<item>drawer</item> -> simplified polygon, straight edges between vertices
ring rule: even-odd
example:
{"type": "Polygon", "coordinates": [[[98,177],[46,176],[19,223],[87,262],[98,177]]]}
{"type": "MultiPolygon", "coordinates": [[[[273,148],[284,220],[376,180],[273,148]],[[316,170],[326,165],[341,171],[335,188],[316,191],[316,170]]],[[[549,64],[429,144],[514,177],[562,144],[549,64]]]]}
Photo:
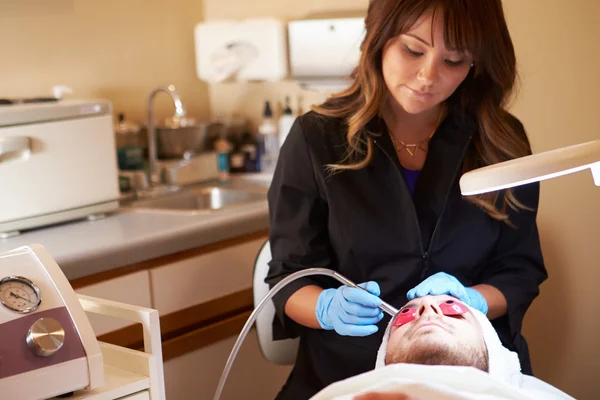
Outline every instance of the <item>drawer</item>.
{"type": "Polygon", "coordinates": [[[134,394],[119,398],[118,400],[150,400],[150,396],[148,390],[140,392],[134,394]]]}
{"type": "Polygon", "coordinates": [[[150,276],[154,308],[159,311],[160,315],[164,315],[187,308],[252,287],[252,274],[256,257],[260,249],[267,239],[266,235],[264,238],[257,239],[230,247],[178,261],[150,270],[150,276]]]}
{"type": "MultiPolygon", "coordinates": [[[[193,399],[204,400],[213,399],[221,375],[237,336],[232,336],[197,350],[169,360],[164,363],[164,371],[166,399],[182,400],[193,399]]],[[[237,400],[246,399],[251,400],[274,399],[286,381],[293,366],[281,366],[267,362],[263,357],[259,348],[255,330],[251,330],[242,345],[225,384],[221,400],[237,400]]]]}

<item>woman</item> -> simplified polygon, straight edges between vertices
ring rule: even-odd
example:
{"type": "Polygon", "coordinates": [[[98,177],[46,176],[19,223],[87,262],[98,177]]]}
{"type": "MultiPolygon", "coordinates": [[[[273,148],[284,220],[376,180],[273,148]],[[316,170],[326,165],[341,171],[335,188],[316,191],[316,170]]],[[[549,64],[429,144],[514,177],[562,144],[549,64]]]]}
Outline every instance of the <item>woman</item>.
{"type": "Polygon", "coordinates": [[[310,267],[331,268],[366,288],[371,294],[340,286],[339,282],[316,276],[293,281],[274,298],[277,314],[274,326],[274,338],[301,337],[296,365],[278,398],[305,400],[328,384],[372,369],[387,319],[377,307],[382,299],[398,308],[410,297],[448,293],[487,313],[505,346],[519,353],[524,373],[531,373],[527,344],[520,333],[523,317],[547,275],[542,258],[535,219],[539,196],[538,183],[476,197],[462,198],[458,184],[462,172],[532,153],[522,124],[504,109],[516,78],[515,55],[499,0],[372,0],[369,6],[361,58],[351,87],[297,120],[283,147],[269,192],[271,226],[270,241],[273,256],[267,281],[272,286],[289,274],[310,267]]]}

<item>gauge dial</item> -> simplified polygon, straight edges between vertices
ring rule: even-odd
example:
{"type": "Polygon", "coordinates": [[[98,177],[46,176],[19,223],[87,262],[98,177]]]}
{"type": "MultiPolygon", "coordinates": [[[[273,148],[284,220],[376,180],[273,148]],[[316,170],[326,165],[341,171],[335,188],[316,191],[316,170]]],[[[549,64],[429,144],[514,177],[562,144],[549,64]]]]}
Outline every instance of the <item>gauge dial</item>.
{"type": "Polygon", "coordinates": [[[36,310],[41,302],[41,296],[39,288],[31,281],[27,278],[15,276],[0,279],[0,301],[2,305],[11,310],[21,313],[28,313],[36,310]]]}

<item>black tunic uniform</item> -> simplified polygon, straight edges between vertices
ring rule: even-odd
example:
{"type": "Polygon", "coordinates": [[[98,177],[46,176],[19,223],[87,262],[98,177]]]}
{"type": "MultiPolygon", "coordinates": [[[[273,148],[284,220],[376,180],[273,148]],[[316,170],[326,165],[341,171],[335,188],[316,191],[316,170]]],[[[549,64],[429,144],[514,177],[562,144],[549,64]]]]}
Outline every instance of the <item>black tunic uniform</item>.
{"type": "MultiPolygon", "coordinates": [[[[508,314],[492,322],[504,345],[519,354],[524,373],[531,373],[527,344],[520,332],[524,315],[547,276],[541,252],[536,221],[536,211],[510,211],[510,218],[516,229],[491,218],[478,207],[462,199],[458,183],[465,154],[471,150],[473,136],[478,134],[477,125],[454,111],[444,120],[430,142],[428,155],[412,197],[402,177],[400,164],[388,134],[379,130],[384,124],[376,117],[367,128],[375,142],[373,161],[364,169],[331,174],[326,168],[326,164],[339,163],[346,155],[345,125],[341,119],[329,118],[311,112],[298,118],[283,146],[268,196],[270,212],[270,243],[273,257],[266,281],[272,286],[289,274],[308,267],[324,267],[334,269],[356,283],[374,280],[381,286],[381,299],[398,308],[406,303],[406,292],[430,276],[441,271],[452,274],[466,286],[485,283],[497,288],[505,295],[508,305],[508,314]]],[[[376,356],[389,315],[380,322],[378,333],[365,337],[340,336],[334,331],[307,328],[297,324],[284,314],[285,301],[300,288],[313,283],[325,288],[339,287],[340,283],[329,278],[316,276],[295,280],[274,297],[277,315],[274,321],[274,339],[301,336],[297,361],[289,378],[278,398],[287,400],[308,398],[329,384],[373,369],[376,356]]],[[[539,199],[539,183],[516,187],[515,194],[522,203],[536,210],[539,199]]],[[[515,117],[514,123],[525,133],[515,117]]]]}

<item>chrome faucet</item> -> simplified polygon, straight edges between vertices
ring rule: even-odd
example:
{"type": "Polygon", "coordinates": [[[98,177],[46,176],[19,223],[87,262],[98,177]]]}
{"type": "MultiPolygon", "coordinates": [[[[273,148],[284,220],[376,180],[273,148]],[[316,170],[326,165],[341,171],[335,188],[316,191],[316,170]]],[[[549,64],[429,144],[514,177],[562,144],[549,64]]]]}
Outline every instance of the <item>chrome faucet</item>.
{"type": "Polygon", "coordinates": [[[150,182],[151,186],[156,186],[160,184],[160,177],[157,170],[157,155],[156,130],[154,122],[154,115],[153,105],[155,96],[160,92],[164,92],[170,95],[173,101],[175,108],[175,116],[179,118],[185,117],[185,112],[180,97],[173,84],[166,86],[160,86],[153,90],[150,95],[148,101],[148,147],[149,155],[150,177],[150,182]]]}

